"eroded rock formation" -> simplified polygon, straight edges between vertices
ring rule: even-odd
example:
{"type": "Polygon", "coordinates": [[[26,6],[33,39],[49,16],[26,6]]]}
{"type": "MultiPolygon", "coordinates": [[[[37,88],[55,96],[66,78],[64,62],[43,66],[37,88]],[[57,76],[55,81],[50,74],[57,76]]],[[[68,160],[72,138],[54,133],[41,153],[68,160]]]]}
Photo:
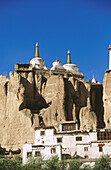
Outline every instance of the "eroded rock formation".
{"type": "MultiPolygon", "coordinates": [[[[34,139],[34,129],[42,124],[42,125],[47,126],[54,126],[57,128],[60,121],[72,120],[77,121],[81,129],[84,129],[84,122],[87,126],[85,127],[92,130],[92,121],[93,123],[93,129],[100,125],[99,117],[98,115],[103,116],[103,108],[101,103],[101,112],[98,113],[97,109],[94,110],[94,112],[90,111],[87,107],[87,98],[90,96],[91,104],[95,109],[97,104],[93,101],[94,96],[92,96],[93,92],[91,83],[84,80],[78,80],[74,75],[70,74],[56,73],[53,71],[48,70],[48,71],[39,70],[31,69],[28,70],[26,65],[23,66],[23,70],[20,64],[21,69],[16,69],[16,71],[10,73],[10,78],[8,81],[6,77],[1,75],[0,78],[0,127],[1,131],[0,138],[0,142],[2,146],[8,149],[12,149],[16,150],[19,148],[21,148],[24,143],[33,143],[34,139]]],[[[103,119],[101,119],[101,124],[103,123],[103,119]]],[[[100,99],[99,99],[102,104],[101,97],[100,99]]],[[[96,89],[95,92],[96,95],[96,89]]]]}
{"type": "Polygon", "coordinates": [[[80,120],[80,130],[88,130],[86,129],[91,130],[98,128],[97,127],[97,120],[96,113],[92,110],[92,106],[91,106],[89,97],[88,96],[87,102],[87,106],[82,108],[81,108],[79,116],[80,120]]]}
{"type": "Polygon", "coordinates": [[[103,95],[104,109],[104,114],[105,128],[107,129],[111,129],[111,70],[106,70],[103,82],[103,95]]]}

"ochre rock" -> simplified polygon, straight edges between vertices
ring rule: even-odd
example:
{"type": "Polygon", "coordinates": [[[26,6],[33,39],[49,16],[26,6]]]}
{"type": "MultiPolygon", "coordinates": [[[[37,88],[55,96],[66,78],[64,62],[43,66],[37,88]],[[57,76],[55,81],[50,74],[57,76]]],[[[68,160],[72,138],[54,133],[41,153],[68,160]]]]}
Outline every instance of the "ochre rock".
{"type": "MultiPolygon", "coordinates": [[[[54,126],[57,128],[60,121],[67,121],[73,120],[79,124],[81,129],[84,129],[84,121],[87,129],[92,129],[92,121],[93,123],[93,128],[99,125],[99,119],[97,115],[103,116],[102,107],[102,103],[101,98],[99,98],[100,102],[101,112],[96,108],[95,101],[92,101],[96,95],[97,88],[94,88],[95,92],[93,96],[93,90],[91,83],[84,80],[80,80],[74,77],[73,75],[64,73],[60,74],[49,71],[35,70],[27,70],[27,64],[23,65],[24,69],[22,67],[22,65],[17,65],[22,70],[17,70],[17,67],[15,72],[10,72],[10,77],[8,81],[6,76],[1,75],[0,78],[0,127],[1,131],[0,136],[0,145],[8,149],[16,149],[21,148],[24,143],[34,143],[34,134],[35,128],[41,126],[41,122],[43,126],[54,126]],[[88,96],[91,99],[91,104],[93,108],[94,112],[88,110],[87,105],[87,100],[88,96]],[[85,121],[85,117],[89,116],[89,119],[85,121]]],[[[103,123],[103,119],[100,120],[101,124],[103,123]]]]}
{"type": "Polygon", "coordinates": [[[104,116],[105,128],[107,129],[111,129],[111,70],[106,70],[103,82],[103,96],[104,110],[104,116]]]}
{"type": "Polygon", "coordinates": [[[95,112],[93,110],[86,106],[86,107],[81,108],[80,113],[80,130],[92,130],[97,128],[97,118],[95,112]]]}

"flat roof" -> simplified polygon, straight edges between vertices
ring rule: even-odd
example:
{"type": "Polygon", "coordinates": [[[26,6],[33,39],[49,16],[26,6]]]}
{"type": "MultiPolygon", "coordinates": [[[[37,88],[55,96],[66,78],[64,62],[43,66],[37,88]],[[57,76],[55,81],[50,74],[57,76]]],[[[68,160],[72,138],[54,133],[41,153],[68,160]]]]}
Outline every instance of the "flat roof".
{"type": "Polygon", "coordinates": [[[73,123],[77,123],[77,120],[76,122],[74,121],[62,121],[64,122],[59,122],[59,124],[66,124],[73,123]]]}
{"type": "Polygon", "coordinates": [[[55,127],[53,126],[47,126],[45,127],[35,127],[35,130],[42,129],[55,129],[55,127]]]}

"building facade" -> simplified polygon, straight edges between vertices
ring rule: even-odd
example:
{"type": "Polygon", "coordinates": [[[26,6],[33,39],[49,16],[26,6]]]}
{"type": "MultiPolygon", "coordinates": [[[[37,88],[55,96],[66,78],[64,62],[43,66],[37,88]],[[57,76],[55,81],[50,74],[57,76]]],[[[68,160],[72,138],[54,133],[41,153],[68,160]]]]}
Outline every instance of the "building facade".
{"type": "Polygon", "coordinates": [[[111,130],[95,130],[89,131],[91,130],[83,131],[77,130],[77,124],[73,122],[61,122],[59,126],[59,131],[58,131],[53,127],[37,128],[35,131],[35,141],[33,145],[31,144],[24,144],[23,147],[23,163],[27,163],[29,153],[35,157],[38,157],[35,155],[41,156],[44,160],[48,159],[53,156],[57,155],[60,161],[62,159],[62,157],[69,158],[73,158],[77,156],[84,158],[98,158],[102,155],[105,154],[109,154],[107,155],[111,156],[111,130]],[[73,127],[76,127],[76,128],[73,129],[73,127]]]}

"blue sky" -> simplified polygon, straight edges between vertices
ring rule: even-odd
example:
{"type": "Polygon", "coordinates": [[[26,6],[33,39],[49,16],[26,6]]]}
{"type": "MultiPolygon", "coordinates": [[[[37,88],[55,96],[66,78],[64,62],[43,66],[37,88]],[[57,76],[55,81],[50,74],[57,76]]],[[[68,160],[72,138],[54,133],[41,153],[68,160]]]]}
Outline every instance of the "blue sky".
{"type": "Polygon", "coordinates": [[[67,60],[67,51],[70,50],[71,52],[71,61],[78,66],[80,71],[85,75],[85,79],[88,80],[92,79],[92,75],[94,74],[96,79],[102,83],[105,71],[108,67],[108,47],[111,42],[111,9],[110,11],[111,1],[109,0],[9,0],[0,0],[0,65],[0,74],[8,75],[10,71],[14,71],[14,67],[15,63],[27,63],[34,57],[35,53],[35,43],[38,42],[39,44],[39,50],[40,56],[45,60],[45,64],[50,68],[52,67],[52,62],[58,58],[64,65],[67,60]]]}

